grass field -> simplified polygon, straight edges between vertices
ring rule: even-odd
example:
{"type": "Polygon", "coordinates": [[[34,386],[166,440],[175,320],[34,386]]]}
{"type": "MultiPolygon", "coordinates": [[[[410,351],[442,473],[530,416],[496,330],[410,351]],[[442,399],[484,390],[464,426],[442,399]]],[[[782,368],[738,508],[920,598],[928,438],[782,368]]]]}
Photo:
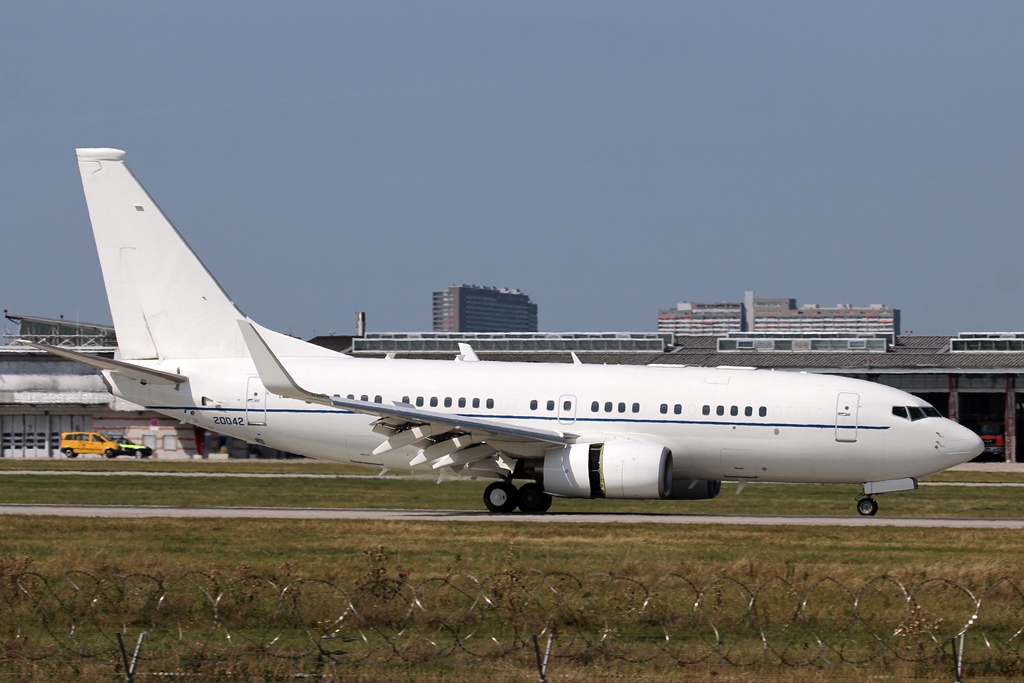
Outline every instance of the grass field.
{"type": "Polygon", "coordinates": [[[1021,575],[1024,537],[1020,531],[931,529],[674,526],[654,525],[518,524],[312,520],[93,519],[5,516],[0,532],[5,567],[28,561],[33,569],[51,571],[71,568],[103,572],[165,572],[182,569],[227,573],[246,571],[275,576],[285,572],[340,581],[355,579],[368,571],[368,553],[382,545],[393,573],[407,573],[413,579],[462,571],[484,575],[512,568],[579,573],[604,572],[646,579],[674,570],[696,580],[724,573],[740,578],[757,579],[776,574],[798,582],[829,576],[854,583],[887,573],[911,582],[937,576],[978,584],[1006,574],[1021,575]]]}
{"type": "MultiPolygon", "coordinates": [[[[455,480],[441,483],[419,478],[350,479],[153,477],[113,476],[108,477],[34,474],[0,474],[0,503],[109,504],[140,505],[306,507],[480,510],[485,481],[455,480]]],[[[750,484],[737,496],[735,484],[725,484],[720,497],[707,501],[631,501],[556,499],[552,512],[641,512],[655,514],[749,514],[854,515],[854,500],[861,487],[832,485],[750,484]]],[[[880,516],[900,516],[1014,518],[1024,515],[1024,487],[983,487],[926,486],[914,491],[879,496],[880,516]]]]}
{"type": "MultiPolygon", "coordinates": [[[[855,592],[877,576],[888,575],[914,587],[934,578],[950,579],[977,591],[1007,575],[1019,581],[1024,574],[1024,532],[1000,530],[716,526],[708,525],[403,522],[323,520],[197,519],[104,519],[12,516],[0,517],[0,570],[29,570],[51,575],[70,569],[99,574],[137,573],[165,576],[184,569],[225,577],[251,573],[286,582],[296,577],[326,580],[350,588],[384,572],[414,585],[426,579],[465,572],[481,578],[504,572],[609,573],[648,584],[673,571],[700,585],[722,574],[753,587],[779,575],[800,591],[829,576],[855,592]]],[[[0,474],[0,502],[271,506],[380,507],[480,509],[484,482],[456,481],[439,484],[421,479],[334,479],[158,477],[0,474]]],[[[710,501],[556,501],[553,510],[638,511],[653,513],[744,513],[852,515],[856,486],[750,485],[737,497],[734,485],[726,485],[720,498],[710,501]]],[[[874,676],[947,680],[947,661],[926,666],[878,664],[867,668],[789,668],[777,669],[624,665],[620,660],[558,659],[552,673],[561,680],[592,680],[603,677],[670,680],[858,680],[874,676]]],[[[1024,489],[938,486],[879,497],[882,515],[1020,517],[1024,489]]],[[[529,651],[509,663],[404,665],[348,670],[354,680],[536,681],[529,651]]],[[[329,464],[276,462],[166,463],[57,460],[40,465],[88,469],[344,474],[368,471],[329,464]]],[[[1010,475],[971,472],[944,476],[963,481],[980,474],[988,481],[1010,475]]],[[[238,671],[195,680],[248,680],[248,674],[238,671]]],[[[51,672],[43,667],[24,680],[52,680],[51,672]]],[[[93,664],[108,680],[113,664],[93,664]]],[[[0,461],[4,470],[27,462],[0,461]]]]}

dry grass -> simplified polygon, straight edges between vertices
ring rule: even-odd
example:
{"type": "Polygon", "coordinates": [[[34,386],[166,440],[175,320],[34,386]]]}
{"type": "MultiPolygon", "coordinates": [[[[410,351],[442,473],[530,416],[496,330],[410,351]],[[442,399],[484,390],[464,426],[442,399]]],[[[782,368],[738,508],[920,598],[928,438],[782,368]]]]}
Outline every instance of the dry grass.
{"type": "MultiPolygon", "coordinates": [[[[467,572],[479,577],[511,571],[525,577],[529,568],[580,575],[604,572],[650,584],[667,572],[675,572],[700,585],[724,574],[752,587],[763,584],[778,575],[802,592],[828,575],[856,592],[874,577],[885,574],[917,588],[934,578],[948,578],[977,590],[1005,576],[1024,577],[1024,534],[1017,531],[932,529],[748,527],[637,525],[584,525],[306,520],[104,519],[7,516],[0,528],[0,547],[7,556],[0,570],[30,569],[50,576],[71,568],[97,574],[137,572],[165,577],[183,569],[228,576],[251,572],[286,582],[296,578],[323,579],[349,588],[380,576],[404,576],[414,585],[429,578],[467,572]]],[[[918,664],[887,661],[864,666],[791,667],[708,664],[679,667],[663,656],[636,665],[615,657],[573,652],[557,649],[548,680],[628,680],[853,681],[882,675],[892,680],[950,680],[950,662],[942,659],[918,664]]],[[[316,680],[502,682],[538,680],[531,651],[525,650],[501,660],[462,656],[423,664],[392,663],[342,666],[246,657],[197,665],[189,681],[284,680],[303,670],[316,680]]],[[[68,665],[48,663],[0,665],[0,679],[34,681],[63,680],[117,680],[116,658],[68,665]]],[[[185,666],[181,662],[148,662],[142,672],[185,666]]],[[[1013,680],[995,677],[986,670],[985,681],[1013,680]]]]}
{"type": "Polygon", "coordinates": [[[383,545],[391,566],[414,579],[462,571],[484,576],[512,568],[579,573],[604,572],[646,580],[671,571],[699,581],[721,574],[754,581],[776,574],[799,584],[828,575],[852,584],[886,573],[911,583],[938,576],[980,586],[1004,575],[1024,576],[1024,534],[1019,531],[936,529],[684,526],[647,525],[518,523],[505,526],[494,523],[228,519],[102,519],[6,516],[0,529],[0,548],[11,558],[32,558],[31,567],[48,572],[72,568],[96,572],[165,572],[183,569],[232,573],[243,567],[271,577],[284,569],[298,574],[340,581],[365,572],[367,550],[383,545]]]}

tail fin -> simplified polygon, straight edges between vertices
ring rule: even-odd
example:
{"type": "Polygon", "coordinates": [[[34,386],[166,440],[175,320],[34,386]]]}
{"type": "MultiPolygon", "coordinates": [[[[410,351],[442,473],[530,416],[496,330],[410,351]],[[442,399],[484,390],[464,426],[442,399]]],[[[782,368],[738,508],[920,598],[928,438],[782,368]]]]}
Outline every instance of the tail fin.
{"type": "Polygon", "coordinates": [[[76,149],[85,194],[121,356],[126,359],[241,357],[247,355],[237,321],[244,317],[126,166],[123,150],[101,149],[76,149]]]}

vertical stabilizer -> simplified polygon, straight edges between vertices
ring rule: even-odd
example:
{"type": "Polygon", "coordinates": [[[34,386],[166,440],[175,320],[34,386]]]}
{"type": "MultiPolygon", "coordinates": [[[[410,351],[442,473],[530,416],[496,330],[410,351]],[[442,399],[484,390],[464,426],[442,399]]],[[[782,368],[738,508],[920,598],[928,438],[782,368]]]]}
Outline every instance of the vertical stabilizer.
{"type": "Polygon", "coordinates": [[[247,355],[236,320],[244,317],[125,165],[123,150],[101,149],[76,149],[86,199],[121,355],[125,359],[241,357],[247,355]]]}

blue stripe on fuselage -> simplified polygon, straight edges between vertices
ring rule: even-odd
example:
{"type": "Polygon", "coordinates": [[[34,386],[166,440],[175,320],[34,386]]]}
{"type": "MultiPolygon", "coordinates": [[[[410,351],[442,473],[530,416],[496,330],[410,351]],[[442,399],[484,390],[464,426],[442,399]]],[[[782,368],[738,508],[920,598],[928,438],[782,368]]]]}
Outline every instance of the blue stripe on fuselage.
{"type": "MultiPolygon", "coordinates": [[[[503,420],[549,421],[567,425],[586,422],[593,423],[662,424],[720,426],[740,426],[786,428],[825,429],[837,429],[837,424],[808,424],[765,422],[746,422],[697,420],[585,417],[576,418],[572,421],[561,422],[557,416],[530,416],[450,413],[441,415],[451,415],[452,419],[457,417],[503,420]]],[[[353,411],[340,409],[268,409],[264,410],[256,409],[253,413],[302,414],[357,414],[353,411]]],[[[155,406],[148,409],[159,411],[195,411],[225,413],[246,413],[246,408],[185,407],[175,406],[155,406]]],[[[853,425],[840,429],[888,430],[891,426],[853,425]]]]}

